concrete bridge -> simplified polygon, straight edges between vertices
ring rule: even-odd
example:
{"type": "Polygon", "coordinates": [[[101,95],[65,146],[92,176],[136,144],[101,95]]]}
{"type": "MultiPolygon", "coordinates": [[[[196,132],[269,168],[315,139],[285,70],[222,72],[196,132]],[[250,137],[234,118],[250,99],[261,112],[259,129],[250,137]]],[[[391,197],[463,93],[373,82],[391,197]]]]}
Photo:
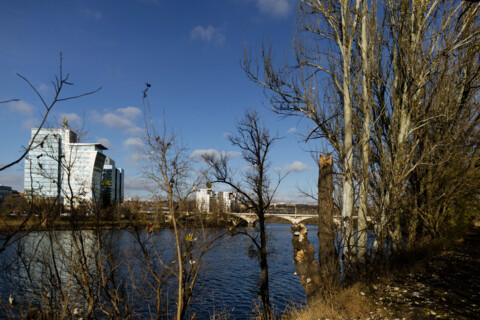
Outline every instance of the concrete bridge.
{"type": "MultiPolygon", "coordinates": [[[[287,220],[293,224],[297,224],[302,222],[308,219],[314,218],[318,218],[318,215],[314,214],[306,214],[284,213],[266,213],[265,216],[266,218],[271,217],[275,217],[287,220]]],[[[251,226],[258,220],[258,216],[253,213],[230,213],[231,216],[235,216],[244,220],[251,226]]],[[[334,217],[335,223],[340,224],[340,218],[334,217]]]]}

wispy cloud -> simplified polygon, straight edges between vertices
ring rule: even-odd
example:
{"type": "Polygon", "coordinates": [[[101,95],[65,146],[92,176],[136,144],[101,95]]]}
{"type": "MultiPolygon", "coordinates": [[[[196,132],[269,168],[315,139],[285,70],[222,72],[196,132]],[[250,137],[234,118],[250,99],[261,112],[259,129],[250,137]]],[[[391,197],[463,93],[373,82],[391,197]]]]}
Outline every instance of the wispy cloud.
{"type": "Polygon", "coordinates": [[[221,155],[225,155],[230,158],[236,158],[242,156],[241,152],[233,151],[225,152],[227,151],[218,151],[214,149],[198,149],[193,151],[190,155],[191,158],[195,159],[199,159],[204,155],[212,155],[217,158],[221,155]]]}
{"type": "Polygon", "coordinates": [[[313,170],[313,168],[304,163],[303,163],[299,161],[294,161],[294,162],[285,166],[285,170],[291,172],[300,172],[313,170]]]}
{"type": "Polygon", "coordinates": [[[68,120],[69,123],[79,125],[82,123],[82,117],[75,113],[60,113],[60,119],[62,120],[62,124],[65,120],[68,120]]]}
{"type": "Polygon", "coordinates": [[[31,130],[33,128],[37,127],[40,122],[40,120],[36,118],[32,118],[22,121],[21,125],[23,129],[27,130],[31,130]]]}
{"type": "Polygon", "coordinates": [[[142,180],[144,179],[137,178],[134,178],[130,179],[126,179],[124,188],[127,190],[141,191],[146,190],[146,181],[142,180]]]}
{"type": "Polygon", "coordinates": [[[284,17],[288,15],[292,10],[294,6],[295,0],[254,0],[257,7],[261,13],[277,17],[284,17]]]}
{"type": "Polygon", "coordinates": [[[141,113],[141,109],[134,107],[118,108],[113,112],[108,112],[102,115],[96,111],[93,111],[92,115],[95,121],[99,122],[110,128],[118,130],[124,133],[135,135],[139,135],[142,130],[135,122],[137,118],[141,113]]]}
{"type": "Polygon", "coordinates": [[[21,101],[13,101],[8,103],[8,107],[10,111],[15,112],[17,112],[23,115],[30,116],[33,114],[34,107],[30,104],[24,101],[20,100],[21,101]]]}
{"type": "Polygon", "coordinates": [[[85,10],[81,10],[78,12],[86,18],[96,20],[100,20],[102,17],[102,13],[98,11],[94,11],[87,9],[83,9],[85,10]]]}
{"type": "Polygon", "coordinates": [[[221,45],[225,43],[226,39],[223,28],[216,28],[211,25],[209,25],[206,27],[198,25],[190,31],[190,38],[193,40],[201,40],[209,43],[213,43],[217,45],[221,45]]]}
{"type": "Polygon", "coordinates": [[[142,140],[136,137],[130,137],[122,143],[124,147],[128,149],[128,155],[125,159],[125,162],[130,165],[135,166],[139,166],[141,162],[145,161],[148,157],[148,156],[145,152],[145,145],[142,140]]]}
{"type": "Polygon", "coordinates": [[[37,90],[44,94],[52,92],[51,91],[50,92],[51,88],[49,85],[48,85],[44,83],[40,83],[40,84],[37,89],[39,89],[37,90]]]}
{"type": "Polygon", "coordinates": [[[291,127],[293,128],[288,129],[287,133],[296,133],[297,132],[297,128],[295,127],[291,127]]]}
{"type": "Polygon", "coordinates": [[[123,108],[119,108],[118,107],[117,112],[121,114],[125,117],[130,118],[135,118],[141,115],[141,111],[139,108],[130,106],[129,107],[123,108]]]}
{"type": "Polygon", "coordinates": [[[123,145],[126,147],[130,147],[137,148],[137,149],[141,148],[143,149],[145,145],[144,144],[142,140],[138,138],[131,137],[124,141],[123,140],[123,145]]]}

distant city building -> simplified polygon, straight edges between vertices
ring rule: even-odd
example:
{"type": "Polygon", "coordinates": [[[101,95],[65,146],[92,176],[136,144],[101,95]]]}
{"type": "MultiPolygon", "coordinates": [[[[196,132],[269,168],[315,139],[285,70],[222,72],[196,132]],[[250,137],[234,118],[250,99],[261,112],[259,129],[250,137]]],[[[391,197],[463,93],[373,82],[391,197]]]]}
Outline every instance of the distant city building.
{"type": "Polygon", "coordinates": [[[8,195],[13,194],[18,194],[18,192],[17,191],[12,189],[12,187],[3,185],[0,185],[0,203],[2,203],[8,195]]]}
{"type": "Polygon", "coordinates": [[[121,203],[123,202],[124,198],[124,170],[121,168],[116,168],[116,201],[118,201],[121,203]]]}
{"type": "MultiPolygon", "coordinates": [[[[77,134],[67,128],[55,129],[41,129],[35,137],[37,129],[33,128],[31,132],[32,148],[25,160],[24,175],[24,182],[25,196],[29,197],[33,196],[51,198],[56,198],[60,203],[69,204],[73,202],[76,206],[81,200],[94,201],[100,201],[104,183],[104,169],[107,157],[102,152],[108,149],[100,143],[81,143],[77,141],[77,134]]],[[[118,191],[123,195],[123,182],[118,191]]],[[[112,165],[110,161],[114,164],[113,160],[109,159],[107,167],[112,165]]]]}
{"type": "Polygon", "coordinates": [[[117,197],[116,196],[116,174],[115,161],[109,157],[106,157],[103,169],[102,180],[102,192],[105,196],[106,195],[108,194],[111,202],[113,203],[117,197]]]}
{"type": "Polygon", "coordinates": [[[216,194],[216,198],[219,204],[222,205],[225,212],[230,212],[233,206],[236,202],[236,196],[237,195],[232,192],[219,192],[216,194]]]}
{"type": "Polygon", "coordinates": [[[216,193],[211,189],[200,189],[196,191],[196,203],[198,210],[209,213],[211,210],[211,204],[215,201],[220,205],[221,205],[225,212],[230,212],[232,207],[236,202],[236,195],[231,192],[220,192],[216,193]]]}
{"type": "Polygon", "coordinates": [[[206,212],[210,212],[210,204],[215,194],[212,189],[208,188],[210,189],[200,189],[196,191],[196,204],[199,211],[206,212]]]}
{"type": "Polygon", "coordinates": [[[110,194],[110,200],[112,203],[119,202],[123,202],[124,196],[123,190],[124,188],[124,182],[123,169],[115,167],[115,161],[107,156],[105,162],[103,169],[102,184],[102,192],[110,194]]]}

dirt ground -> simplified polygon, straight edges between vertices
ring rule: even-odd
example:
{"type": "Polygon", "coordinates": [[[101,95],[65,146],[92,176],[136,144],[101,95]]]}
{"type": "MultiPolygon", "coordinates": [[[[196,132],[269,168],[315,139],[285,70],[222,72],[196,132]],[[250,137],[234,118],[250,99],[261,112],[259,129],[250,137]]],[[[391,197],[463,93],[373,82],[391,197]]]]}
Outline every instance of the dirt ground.
{"type": "Polygon", "coordinates": [[[463,240],[449,250],[440,254],[428,262],[416,272],[403,276],[398,276],[383,284],[373,285],[365,295],[366,299],[371,298],[375,309],[368,314],[366,319],[406,319],[410,320],[423,319],[480,319],[480,227],[477,227],[468,233],[463,240]]]}

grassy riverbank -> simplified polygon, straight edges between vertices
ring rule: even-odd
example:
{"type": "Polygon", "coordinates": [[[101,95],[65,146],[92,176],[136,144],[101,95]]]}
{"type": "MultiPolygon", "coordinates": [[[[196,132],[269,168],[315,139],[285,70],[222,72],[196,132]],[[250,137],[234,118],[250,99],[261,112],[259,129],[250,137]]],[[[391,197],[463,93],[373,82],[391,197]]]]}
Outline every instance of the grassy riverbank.
{"type": "MultiPolygon", "coordinates": [[[[78,229],[90,230],[98,228],[106,230],[115,229],[129,229],[133,227],[132,222],[127,220],[109,221],[95,221],[91,220],[77,221],[73,224],[66,218],[61,217],[51,223],[48,227],[38,221],[38,219],[31,219],[26,222],[22,219],[1,219],[0,231],[8,231],[17,230],[20,228],[21,231],[33,231],[56,230],[70,230],[74,227],[78,229]]],[[[139,222],[139,225],[144,227],[148,226],[148,222],[139,222]]],[[[162,227],[168,228],[170,224],[164,223],[162,227]]]]}
{"type": "MultiPolygon", "coordinates": [[[[4,219],[0,220],[0,232],[25,231],[68,230],[76,229],[77,230],[94,230],[96,229],[105,230],[140,229],[149,229],[153,227],[156,229],[169,229],[173,228],[172,222],[167,222],[155,223],[150,220],[137,220],[133,221],[125,219],[112,221],[104,220],[97,221],[93,219],[76,220],[72,223],[69,219],[69,217],[61,217],[56,219],[47,226],[43,224],[36,218],[30,219],[26,221],[23,219],[4,219]]],[[[231,225],[227,222],[205,221],[203,227],[226,227],[231,225]]],[[[189,221],[184,223],[188,225],[189,221]]]]}
{"type": "MultiPolygon", "coordinates": [[[[135,228],[146,228],[155,225],[155,228],[162,229],[169,229],[174,227],[171,222],[154,223],[151,219],[141,219],[133,221],[126,219],[116,220],[112,221],[104,220],[97,221],[93,218],[81,219],[76,219],[73,224],[69,217],[58,217],[47,228],[43,223],[42,225],[37,217],[32,217],[25,222],[26,218],[6,218],[0,220],[0,232],[16,231],[20,226],[22,231],[34,231],[57,230],[71,230],[74,226],[75,229],[92,230],[98,228],[102,230],[130,229],[135,228]]],[[[226,227],[231,226],[231,222],[227,221],[218,221],[209,219],[204,221],[204,227],[226,227]]],[[[280,218],[271,217],[266,220],[266,223],[272,223],[291,224],[291,222],[280,218]]],[[[315,219],[310,219],[306,221],[316,225],[315,219]]],[[[246,226],[248,225],[245,221],[240,220],[241,225],[246,226]]]]}
{"type": "Polygon", "coordinates": [[[363,283],[358,283],[333,295],[327,300],[317,300],[307,308],[294,310],[283,317],[283,319],[294,320],[345,319],[457,319],[478,319],[480,312],[480,226],[476,226],[462,238],[440,251],[441,246],[431,246],[430,254],[425,254],[422,259],[415,255],[413,260],[407,261],[396,268],[387,268],[367,284],[363,283]]]}

